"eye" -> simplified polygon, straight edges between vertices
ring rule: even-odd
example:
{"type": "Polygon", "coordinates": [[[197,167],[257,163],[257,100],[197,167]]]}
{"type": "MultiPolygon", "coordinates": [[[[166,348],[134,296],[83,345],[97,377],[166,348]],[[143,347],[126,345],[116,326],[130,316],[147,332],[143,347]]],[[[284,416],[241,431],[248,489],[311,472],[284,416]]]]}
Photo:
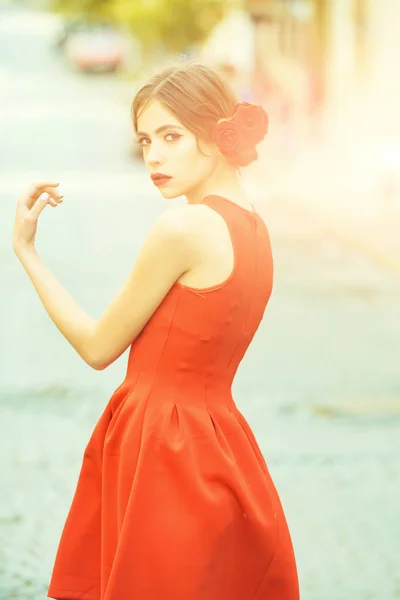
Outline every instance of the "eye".
{"type": "Polygon", "coordinates": [[[170,137],[172,137],[172,141],[176,141],[182,137],[180,134],[174,133],[170,133],[165,136],[167,139],[168,135],[170,137]]]}
{"type": "MultiPolygon", "coordinates": [[[[182,137],[182,135],[175,133],[169,133],[167,134],[166,134],[165,138],[167,142],[172,142],[176,141],[182,137]],[[167,140],[168,137],[173,139],[167,140]]],[[[143,147],[148,145],[150,142],[149,138],[142,137],[137,140],[139,145],[143,147]]]]}

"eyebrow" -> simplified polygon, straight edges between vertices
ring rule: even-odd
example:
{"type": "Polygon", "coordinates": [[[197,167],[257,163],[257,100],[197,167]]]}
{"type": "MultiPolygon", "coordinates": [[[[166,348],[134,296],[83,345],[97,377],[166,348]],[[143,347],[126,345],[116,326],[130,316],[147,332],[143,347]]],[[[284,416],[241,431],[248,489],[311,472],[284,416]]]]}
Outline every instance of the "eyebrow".
{"type": "MultiPolygon", "coordinates": [[[[173,128],[174,129],[178,129],[183,131],[183,128],[180,127],[176,125],[171,124],[167,124],[158,128],[155,132],[156,134],[160,133],[165,130],[173,128]]],[[[137,134],[137,136],[144,136],[149,135],[144,132],[138,131],[137,134]]]]}

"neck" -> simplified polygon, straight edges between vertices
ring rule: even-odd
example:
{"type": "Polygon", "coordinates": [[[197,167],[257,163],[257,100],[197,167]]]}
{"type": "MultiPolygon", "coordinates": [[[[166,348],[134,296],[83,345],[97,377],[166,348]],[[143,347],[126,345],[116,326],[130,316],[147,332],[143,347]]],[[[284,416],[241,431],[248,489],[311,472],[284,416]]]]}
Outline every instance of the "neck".
{"type": "Polygon", "coordinates": [[[219,166],[202,183],[186,193],[188,204],[196,204],[201,202],[206,197],[210,195],[217,195],[225,197],[235,202],[245,204],[247,201],[245,190],[239,179],[237,172],[233,167],[219,166]]]}

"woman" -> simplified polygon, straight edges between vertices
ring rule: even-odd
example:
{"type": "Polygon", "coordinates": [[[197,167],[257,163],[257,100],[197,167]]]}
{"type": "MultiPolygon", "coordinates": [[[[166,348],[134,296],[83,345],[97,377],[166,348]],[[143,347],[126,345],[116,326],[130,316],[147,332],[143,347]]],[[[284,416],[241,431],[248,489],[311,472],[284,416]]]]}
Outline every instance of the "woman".
{"type": "Polygon", "coordinates": [[[147,171],[166,200],[185,195],[187,204],[167,208],[151,228],[127,282],[98,321],[94,321],[73,300],[36,255],[34,241],[38,216],[47,204],[56,206],[63,200],[56,182],[42,182],[19,201],[13,235],[13,246],[55,325],[91,367],[104,370],[130,346],[126,377],[113,394],[96,425],[84,453],[78,483],[60,540],[48,593],[48,598],[99,600],[299,600],[298,578],[292,543],[281,502],[251,428],[235,404],[231,391],[234,375],[260,323],[272,290],[273,266],[269,235],[265,224],[246,197],[238,176],[239,167],[257,159],[256,145],[267,135],[268,117],[261,107],[239,102],[218,74],[201,64],[191,63],[163,70],[139,90],[132,104],[133,123],[140,142],[147,171]]]}

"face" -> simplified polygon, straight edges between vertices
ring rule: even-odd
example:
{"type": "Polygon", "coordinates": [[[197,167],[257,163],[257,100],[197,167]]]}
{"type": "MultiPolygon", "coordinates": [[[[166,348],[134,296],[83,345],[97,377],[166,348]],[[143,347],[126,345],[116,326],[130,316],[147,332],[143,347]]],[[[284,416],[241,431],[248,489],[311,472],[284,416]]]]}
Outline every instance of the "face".
{"type": "Polygon", "coordinates": [[[152,100],[139,114],[137,121],[137,139],[143,150],[143,155],[146,168],[150,176],[159,173],[170,177],[170,179],[161,179],[155,183],[164,197],[172,199],[183,195],[187,197],[196,198],[196,192],[211,175],[216,167],[218,158],[218,153],[215,145],[200,141],[199,145],[206,156],[202,155],[197,146],[196,136],[189,130],[170,112],[157,100],[152,100]]]}

